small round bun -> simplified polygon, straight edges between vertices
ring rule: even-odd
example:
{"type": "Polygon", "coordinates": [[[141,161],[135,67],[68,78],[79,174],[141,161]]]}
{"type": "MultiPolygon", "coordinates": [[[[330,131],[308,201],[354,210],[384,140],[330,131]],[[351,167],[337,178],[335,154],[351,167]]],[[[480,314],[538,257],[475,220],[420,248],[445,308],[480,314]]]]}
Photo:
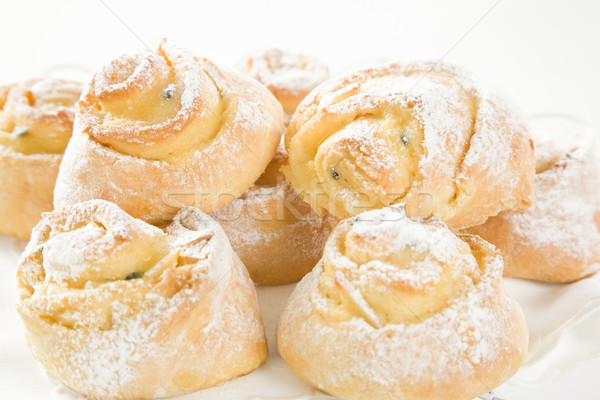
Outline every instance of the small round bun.
{"type": "Polygon", "coordinates": [[[435,219],[408,219],[403,207],[396,206],[364,213],[355,218],[342,221],[329,238],[322,260],[298,285],[289,300],[279,322],[277,333],[278,349],[287,364],[305,381],[333,395],[352,400],[382,399],[391,400],[426,400],[441,398],[448,400],[469,400],[488,392],[510,378],[524,362],[528,345],[528,330],[522,311],[502,282],[502,261],[499,250],[475,235],[456,235],[444,224],[435,219]]]}
{"type": "MultiPolygon", "coordinates": [[[[593,132],[572,120],[570,126],[563,124],[565,131],[555,137],[550,136],[548,132],[539,131],[534,136],[537,163],[533,206],[525,211],[504,212],[488,220],[485,224],[470,228],[469,232],[479,235],[499,248],[505,261],[504,275],[508,276],[560,283],[571,282],[590,276],[600,271],[600,153],[594,141],[593,132]]],[[[556,127],[561,123],[556,118],[552,118],[556,127]]]]}
{"type": "Polygon", "coordinates": [[[461,68],[437,62],[399,62],[362,70],[325,82],[310,93],[300,104],[285,134],[285,146],[289,156],[282,170],[298,193],[319,213],[324,211],[341,218],[351,217],[365,211],[399,203],[406,203],[409,216],[435,216],[455,229],[481,224],[489,217],[508,209],[525,209],[531,205],[535,165],[532,145],[526,123],[520,112],[500,95],[484,87],[469,73],[461,68]]]}
{"type": "Polygon", "coordinates": [[[163,41],[155,51],[145,49],[136,54],[122,56],[105,65],[95,74],[83,93],[78,105],[74,131],[58,175],[54,201],[57,208],[99,198],[113,202],[131,215],[153,224],[167,224],[183,206],[194,206],[207,213],[216,211],[240,196],[262,173],[272,158],[280,141],[283,128],[283,113],[280,105],[270,92],[257,82],[236,71],[218,66],[163,41]]]}
{"type": "Polygon", "coordinates": [[[40,219],[42,212],[53,210],[53,193],[56,179],[63,152],[71,136],[75,112],[73,107],[80,95],[83,87],[80,83],[55,79],[45,78],[32,80],[22,83],[0,87],[0,168],[2,172],[0,178],[0,234],[25,239],[29,238],[32,229],[40,219]]]}
{"type": "Polygon", "coordinates": [[[278,49],[270,49],[249,56],[242,66],[242,71],[268,88],[282,105],[286,114],[290,117],[307,94],[323,82],[329,78],[329,68],[314,56],[306,54],[289,52],[278,49]]]}
{"type": "Polygon", "coordinates": [[[327,239],[338,219],[329,215],[319,215],[313,211],[311,207],[298,196],[287,179],[278,170],[287,157],[282,145],[265,172],[241,197],[212,215],[221,225],[228,237],[235,252],[239,255],[255,283],[261,285],[278,285],[296,282],[312,270],[321,257],[327,239]]]}
{"type": "Polygon", "coordinates": [[[178,212],[170,226],[162,230],[130,216],[113,204],[102,200],[93,200],[44,214],[20,260],[17,274],[20,297],[17,309],[23,320],[29,345],[34,356],[49,372],[71,389],[92,399],[137,399],[173,396],[220,384],[229,379],[251,372],[267,358],[267,344],[253,285],[243,265],[230,247],[225,235],[217,223],[195,208],[184,208],[178,212]]]}

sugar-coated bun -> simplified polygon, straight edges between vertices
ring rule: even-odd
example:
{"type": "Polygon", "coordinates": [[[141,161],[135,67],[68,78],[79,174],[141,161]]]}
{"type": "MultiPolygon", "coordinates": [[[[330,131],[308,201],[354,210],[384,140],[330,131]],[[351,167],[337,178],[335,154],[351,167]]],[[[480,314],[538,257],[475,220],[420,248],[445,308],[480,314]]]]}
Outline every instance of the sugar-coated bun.
{"type": "Polygon", "coordinates": [[[531,205],[534,175],[534,155],[526,124],[519,111],[501,96],[483,87],[467,72],[460,68],[436,62],[394,63],[359,71],[327,81],[311,92],[300,104],[285,134],[285,144],[289,157],[282,170],[298,193],[318,212],[325,210],[340,218],[354,216],[364,211],[398,203],[406,203],[409,216],[436,216],[453,228],[461,228],[483,223],[487,218],[507,209],[524,209],[531,205]]]}
{"type": "Polygon", "coordinates": [[[502,259],[496,247],[473,235],[456,235],[443,223],[435,219],[408,219],[403,207],[395,206],[364,213],[355,218],[344,220],[336,228],[327,242],[322,260],[298,285],[288,302],[279,322],[277,333],[278,349],[287,364],[305,381],[333,395],[352,400],[470,400],[491,390],[511,377],[524,362],[528,345],[528,330],[522,311],[502,282],[502,259]]]}
{"type": "Polygon", "coordinates": [[[225,235],[217,223],[195,208],[184,208],[177,213],[171,225],[162,230],[130,216],[113,204],[102,200],[94,200],[47,213],[33,231],[31,239],[20,259],[17,276],[20,293],[17,309],[23,320],[29,345],[34,356],[49,372],[71,389],[92,399],[140,399],[173,396],[220,384],[229,379],[251,372],[267,358],[267,344],[253,285],[243,265],[232,250],[225,235]]]}
{"type": "Polygon", "coordinates": [[[566,132],[558,142],[539,131],[534,137],[537,160],[533,206],[525,211],[504,212],[488,220],[485,224],[470,228],[469,232],[479,235],[495,245],[501,250],[505,263],[504,275],[553,282],[572,282],[589,276],[600,271],[600,155],[591,136],[574,137],[566,132]]]}
{"type": "Polygon", "coordinates": [[[81,93],[83,87],[80,83],[56,79],[45,78],[29,80],[23,83],[0,87],[0,185],[0,234],[12,236],[22,239],[28,239],[32,229],[40,219],[42,212],[53,210],[53,191],[63,152],[71,136],[75,112],[74,105],[81,93]]]}
{"type": "Polygon", "coordinates": [[[221,224],[228,237],[235,252],[239,255],[255,283],[261,285],[280,285],[299,281],[302,277],[312,270],[321,257],[326,240],[338,220],[330,215],[319,215],[305,202],[296,193],[287,179],[278,170],[287,157],[284,149],[280,147],[274,158],[258,181],[240,197],[227,206],[211,215],[221,224]]]}
{"type": "Polygon", "coordinates": [[[131,215],[154,224],[167,223],[183,206],[194,206],[207,213],[220,209],[241,195],[262,173],[277,149],[283,128],[283,112],[280,105],[270,92],[257,82],[238,72],[218,66],[162,41],[155,51],[145,49],[136,54],[122,56],[103,66],[93,77],[78,103],[73,138],[66,150],[57,180],[54,203],[58,207],[98,198],[114,202],[131,215]]]}
{"type": "Polygon", "coordinates": [[[290,52],[274,48],[251,55],[245,61],[242,66],[242,71],[267,87],[282,105],[286,114],[290,117],[307,94],[323,82],[329,78],[329,68],[322,62],[312,55],[290,52]]]}

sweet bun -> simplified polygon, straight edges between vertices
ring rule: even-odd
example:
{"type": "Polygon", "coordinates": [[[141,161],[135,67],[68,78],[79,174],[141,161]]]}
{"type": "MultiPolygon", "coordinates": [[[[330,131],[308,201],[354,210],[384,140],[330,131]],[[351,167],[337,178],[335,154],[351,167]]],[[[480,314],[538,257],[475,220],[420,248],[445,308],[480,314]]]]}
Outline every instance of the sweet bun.
{"type": "Polygon", "coordinates": [[[221,225],[228,237],[234,250],[241,258],[255,283],[261,285],[278,285],[297,282],[312,269],[321,257],[326,240],[338,220],[329,214],[319,215],[305,202],[298,196],[287,179],[278,170],[286,158],[285,150],[280,148],[262,176],[238,199],[212,215],[221,225]]]}
{"type": "Polygon", "coordinates": [[[24,322],[27,340],[34,357],[53,375],[71,389],[92,399],[137,399],[173,396],[219,384],[231,378],[249,373],[259,366],[267,357],[267,344],[253,285],[243,265],[230,247],[225,235],[216,222],[195,208],[184,208],[177,213],[171,225],[162,230],[130,216],[113,204],[102,200],[93,200],[44,214],[20,260],[17,274],[20,297],[17,309],[24,322]]]}
{"type": "Polygon", "coordinates": [[[558,138],[553,138],[546,132],[540,131],[534,135],[536,158],[535,188],[533,206],[525,211],[504,212],[488,220],[485,224],[470,228],[469,232],[479,235],[499,248],[505,261],[504,275],[560,283],[576,281],[600,271],[600,156],[591,132],[586,133],[584,126],[571,126],[572,131],[563,131],[558,138]]]}
{"type": "Polygon", "coordinates": [[[309,94],[298,108],[285,134],[285,146],[289,156],[282,170],[298,193],[318,212],[325,210],[340,218],[354,216],[364,211],[398,203],[406,203],[409,216],[436,216],[454,229],[483,223],[487,218],[507,209],[524,209],[531,205],[535,161],[527,126],[519,111],[501,96],[481,86],[469,73],[457,67],[435,62],[394,63],[359,71],[327,81],[309,94]]]}
{"type": "Polygon", "coordinates": [[[474,235],[456,235],[444,224],[435,219],[408,219],[403,208],[395,206],[364,213],[355,218],[344,220],[336,228],[328,240],[322,260],[297,286],[282,313],[277,332],[278,349],[287,364],[305,381],[333,395],[352,400],[380,399],[393,400],[470,400],[491,390],[511,377],[524,362],[528,345],[528,330],[522,311],[502,281],[502,258],[495,247],[474,235]]]}
{"type": "Polygon", "coordinates": [[[76,82],[47,78],[30,80],[23,83],[0,87],[0,169],[2,173],[0,180],[0,234],[28,240],[32,229],[40,219],[42,212],[53,210],[53,191],[63,152],[71,136],[74,117],[74,106],[84,86],[76,82]]]}
{"type": "MultiPolygon", "coordinates": [[[[255,283],[262,285],[276,285],[296,282],[312,269],[321,256],[327,238],[337,219],[330,215],[319,215],[297,195],[289,182],[279,170],[288,157],[282,143],[263,174],[242,196],[211,215],[220,223],[230,240],[233,248],[243,261],[255,283]]],[[[311,56],[286,52],[274,49],[247,58],[244,71],[267,86],[284,107],[287,116],[294,112],[297,105],[308,92],[328,77],[328,68],[311,56]]]]}
{"type": "Polygon", "coordinates": [[[241,68],[244,73],[257,80],[268,88],[282,105],[288,119],[290,118],[306,95],[320,84],[329,78],[329,68],[322,62],[312,55],[290,52],[274,48],[251,55],[246,59],[241,68]]]}
{"type": "Polygon", "coordinates": [[[131,215],[153,224],[167,223],[183,206],[195,206],[207,213],[218,210],[240,196],[262,173],[276,151],[283,128],[283,114],[280,104],[262,85],[238,72],[217,66],[208,60],[199,58],[163,41],[155,51],[145,50],[133,55],[125,55],[103,66],[93,77],[78,103],[73,138],[66,150],[64,160],[58,175],[54,201],[57,208],[97,198],[113,201],[131,215]]]}

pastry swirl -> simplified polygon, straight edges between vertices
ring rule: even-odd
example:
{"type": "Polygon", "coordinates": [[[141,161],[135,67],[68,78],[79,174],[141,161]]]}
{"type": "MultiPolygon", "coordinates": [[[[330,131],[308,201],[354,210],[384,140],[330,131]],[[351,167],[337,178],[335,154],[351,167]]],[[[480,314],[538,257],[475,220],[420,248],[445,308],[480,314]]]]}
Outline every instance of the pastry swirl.
{"type": "Polygon", "coordinates": [[[409,216],[434,215],[453,228],[465,227],[479,223],[505,209],[522,209],[531,205],[534,165],[533,150],[526,125],[519,112],[500,96],[480,86],[468,73],[456,67],[430,62],[420,63],[395,63],[356,72],[327,82],[312,92],[300,105],[286,132],[285,143],[290,158],[282,169],[298,193],[317,210],[326,210],[339,217],[354,216],[363,211],[398,203],[406,203],[409,216]]]}
{"type": "Polygon", "coordinates": [[[555,141],[544,132],[538,132],[534,135],[536,158],[536,169],[533,207],[523,211],[507,211],[489,219],[485,224],[469,228],[469,232],[479,235],[501,249],[505,263],[504,275],[508,276],[561,283],[575,281],[597,273],[600,269],[600,152],[594,142],[592,133],[585,135],[581,125],[573,128],[579,135],[575,136],[565,132],[561,135],[560,142],[555,141]]]}
{"type": "Polygon", "coordinates": [[[53,209],[53,190],[63,152],[71,136],[75,112],[74,105],[82,91],[82,85],[76,82],[47,78],[31,80],[21,83],[0,87],[0,167],[2,174],[0,181],[0,234],[14,236],[23,239],[29,238],[31,230],[39,220],[42,212],[49,211],[53,209]]]}
{"type": "Polygon", "coordinates": [[[95,399],[133,399],[171,396],[212,386],[253,370],[265,360],[267,352],[265,336],[253,286],[243,265],[233,251],[219,225],[195,208],[183,208],[164,231],[128,215],[114,204],[101,200],[93,200],[46,214],[35,229],[20,261],[17,274],[21,300],[17,308],[25,324],[28,342],[35,358],[52,374],[73,390],[95,399]]]}
{"type": "Polygon", "coordinates": [[[512,376],[525,360],[528,342],[527,327],[521,309],[505,288],[502,279],[502,261],[498,249],[474,235],[455,235],[442,223],[435,219],[408,219],[402,206],[395,206],[364,213],[355,218],[342,221],[329,238],[322,260],[298,285],[287,304],[279,322],[277,336],[279,352],[291,368],[303,379],[326,392],[348,399],[471,399],[489,391],[512,376]]]}
{"type": "Polygon", "coordinates": [[[155,51],[145,50],[133,55],[125,55],[107,64],[95,74],[77,106],[78,113],[73,142],[66,151],[64,166],[59,174],[55,202],[58,207],[96,198],[102,198],[116,203],[131,215],[152,223],[160,223],[170,219],[180,207],[193,205],[208,213],[219,209],[241,195],[260,175],[275,152],[283,129],[281,107],[269,92],[256,82],[236,72],[216,66],[208,60],[198,58],[174,46],[161,42],[155,51]]]}

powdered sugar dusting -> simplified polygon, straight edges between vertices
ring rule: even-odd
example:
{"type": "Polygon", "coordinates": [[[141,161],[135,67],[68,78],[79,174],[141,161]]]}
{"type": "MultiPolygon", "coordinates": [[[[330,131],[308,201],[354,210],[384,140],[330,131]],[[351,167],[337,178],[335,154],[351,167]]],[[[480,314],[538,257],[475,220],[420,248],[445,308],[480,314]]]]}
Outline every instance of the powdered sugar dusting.
{"type": "Polygon", "coordinates": [[[239,198],[211,216],[220,223],[227,235],[233,248],[243,261],[256,283],[264,285],[268,276],[275,280],[268,280],[268,284],[273,284],[298,280],[315,265],[322,254],[323,248],[333,224],[327,217],[318,215],[297,196],[290,184],[283,176],[277,175],[278,181],[273,185],[254,185],[239,198]],[[272,271],[276,271],[279,278],[275,279],[272,271]]]}
{"type": "MultiPolygon", "coordinates": [[[[225,235],[215,222],[194,208],[182,209],[165,233],[171,247],[169,253],[141,276],[121,280],[91,283],[80,289],[39,279],[40,261],[35,255],[44,244],[38,241],[46,238],[42,224],[23,254],[19,269],[22,302],[18,307],[28,329],[28,338],[34,354],[50,372],[75,391],[97,398],[138,398],[172,396],[191,389],[217,384],[236,375],[247,373],[261,362],[264,356],[264,335],[251,282],[229,246],[225,235]],[[197,386],[180,386],[180,379],[190,373],[194,374],[197,386]],[[44,329],[43,337],[39,336],[40,323],[44,329]],[[164,364],[172,367],[165,371],[164,364]]],[[[134,241],[140,234],[135,225],[144,223],[138,220],[124,221],[129,217],[109,203],[101,201],[75,206],[82,212],[94,212],[108,225],[116,220],[115,231],[134,233],[122,238],[134,241]]],[[[93,233],[86,236],[88,246],[93,246],[99,235],[93,233]]],[[[63,229],[67,228],[70,222],[63,220],[63,229]]],[[[49,214],[45,219],[61,219],[49,214]]],[[[159,230],[146,224],[149,230],[159,230]]]]}
{"type": "Polygon", "coordinates": [[[4,110],[9,113],[14,115],[21,123],[30,122],[26,119],[59,120],[66,119],[65,123],[68,127],[72,126],[74,115],[73,105],[77,100],[83,88],[82,84],[78,82],[62,80],[62,79],[43,78],[30,80],[23,83],[9,86],[5,88],[6,92],[6,96],[0,108],[0,112],[4,110]]]}
{"type": "Polygon", "coordinates": [[[238,72],[212,64],[209,60],[198,58],[176,47],[161,43],[154,55],[147,54],[124,56],[115,65],[97,73],[80,100],[73,138],[68,147],[55,186],[54,206],[59,207],[97,198],[113,201],[131,215],[154,224],[160,224],[171,219],[180,207],[193,205],[208,213],[221,208],[243,193],[260,175],[273,156],[283,128],[281,107],[265,87],[238,72]],[[95,83],[98,79],[107,81],[111,86],[104,94],[95,94],[95,83]],[[134,73],[140,62],[139,57],[158,60],[140,66],[140,73],[134,73]],[[127,88],[121,94],[119,77],[122,73],[126,76],[127,88]],[[176,89],[169,99],[165,99],[165,90],[170,91],[174,83],[176,89]],[[144,89],[140,92],[137,88],[137,80],[144,89]],[[131,65],[128,70],[120,64],[131,65]]]}
{"type": "Polygon", "coordinates": [[[350,232],[360,236],[380,238],[387,236],[391,238],[391,246],[387,246],[381,250],[391,253],[399,252],[409,248],[413,252],[425,255],[426,259],[434,261],[443,262],[454,254],[458,254],[458,248],[459,239],[441,223],[430,220],[426,223],[424,218],[408,218],[402,205],[366,212],[355,218],[350,232]]]}
{"type": "Polygon", "coordinates": [[[317,59],[309,55],[303,54],[285,52],[278,49],[272,49],[253,55],[248,58],[244,67],[244,72],[256,79],[273,91],[283,90],[295,94],[305,94],[309,92],[329,77],[329,69],[317,59]]]}
{"type": "MultiPolygon", "coordinates": [[[[365,137],[378,137],[397,129],[399,135],[396,141],[381,141],[372,147],[384,147],[389,154],[398,154],[397,145],[403,134],[413,135],[420,142],[413,144],[406,140],[405,146],[412,149],[410,157],[417,159],[418,167],[414,173],[408,168],[399,168],[398,165],[408,165],[411,161],[404,160],[394,163],[376,163],[361,165],[361,170],[376,182],[389,182],[394,178],[403,185],[396,187],[382,183],[374,190],[372,182],[362,182],[359,176],[349,180],[358,182],[349,189],[366,193],[384,191],[376,195],[381,204],[390,204],[387,198],[392,196],[396,202],[409,201],[414,197],[426,193],[433,197],[435,206],[433,213],[454,227],[472,224],[505,208],[519,207],[528,202],[528,193],[532,184],[533,154],[529,141],[526,125],[520,113],[510,103],[494,92],[483,88],[469,73],[457,67],[430,62],[417,63],[395,63],[360,71],[326,82],[308,96],[301,104],[286,134],[286,147],[290,155],[290,163],[286,173],[299,193],[311,189],[309,179],[327,182],[328,178],[320,171],[329,171],[333,166],[316,164],[324,162],[311,151],[313,144],[319,153],[321,146],[337,136],[355,136],[357,141],[366,141],[365,137]],[[388,126],[387,120],[392,120],[392,128],[388,126]]],[[[325,186],[330,199],[347,189],[343,180],[325,186]]],[[[327,197],[322,196],[312,205],[328,209],[327,197]]],[[[357,214],[346,205],[346,215],[357,214]]]]}
{"type": "MultiPolygon", "coordinates": [[[[284,181],[281,185],[266,187],[253,187],[238,199],[214,214],[215,219],[225,225],[225,230],[233,246],[240,246],[255,247],[270,241],[276,241],[280,235],[286,234],[283,232],[267,230],[248,229],[244,224],[240,224],[240,220],[247,218],[255,219],[255,221],[272,221],[273,213],[277,214],[279,209],[279,214],[286,206],[287,198],[292,190],[288,181],[284,181]]],[[[315,214],[311,214],[297,219],[294,223],[308,226],[313,225],[317,228],[323,224],[323,218],[315,214]]],[[[311,236],[315,243],[299,243],[295,250],[303,253],[315,251],[320,246],[316,245],[325,239],[318,236],[311,236]]]]}
{"type": "MultiPolygon", "coordinates": [[[[399,398],[409,398],[412,393],[421,393],[426,387],[429,393],[443,393],[451,387],[464,395],[468,393],[474,397],[492,389],[489,385],[499,384],[518,368],[524,359],[527,343],[523,316],[514,299],[505,291],[501,279],[503,265],[499,254],[488,244],[474,237],[462,236],[464,240],[483,251],[481,260],[482,274],[468,291],[456,294],[439,312],[420,318],[415,322],[373,324],[380,317],[368,313],[341,320],[331,317],[331,307],[335,304],[328,294],[322,292],[322,280],[329,263],[341,269],[348,262],[341,259],[327,261],[327,256],[296,288],[281,318],[278,330],[279,353],[307,380],[321,389],[341,396],[360,393],[371,396],[385,396],[392,393],[399,398]]],[[[406,219],[399,219],[398,212],[389,208],[377,215],[381,221],[367,222],[361,226],[360,221],[355,221],[351,229],[356,229],[364,235],[374,235],[382,239],[387,235],[398,233],[399,239],[407,244],[423,240],[423,246],[432,250],[437,246],[445,246],[430,235],[423,234],[406,219]],[[399,226],[404,225],[414,228],[404,233],[399,226]]],[[[358,291],[354,296],[356,304],[361,305],[367,298],[358,291]]],[[[341,279],[338,290],[349,284],[341,279]]],[[[372,304],[363,304],[363,308],[373,311],[372,304]]],[[[334,245],[330,238],[328,248],[334,245]]],[[[416,284],[416,290],[424,290],[416,284]]]]}
{"type": "Polygon", "coordinates": [[[92,82],[88,87],[79,106],[79,110],[90,124],[90,133],[103,141],[121,141],[149,145],[154,144],[167,136],[178,133],[196,117],[217,112],[219,99],[217,90],[203,71],[203,62],[179,47],[168,45],[163,39],[156,52],[145,49],[134,55],[124,55],[102,67],[100,71],[94,75],[92,82]],[[108,101],[117,96],[133,95],[137,92],[149,92],[161,86],[173,88],[175,84],[181,90],[180,105],[174,115],[162,120],[152,120],[125,119],[104,110],[98,111],[96,97],[108,101]],[[162,132],[160,136],[155,135],[157,131],[162,132]]]}
{"type": "Polygon", "coordinates": [[[592,263],[590,271],[599,270],[600,266],[596,262],[600,245],[600,202],[597,191],[600,186],[600,155],[591,143],[574,143],[575,148],[556,157],[560,153],[558,145],[544,142],[543,136],[539,136],[535,149],[541,149],[539,156],[546,163],[550,160],[555,160],[552,166],[536,175],[533,207],[523,212],[505,213],[504,217],[509,219],[514,227],[514,234],[526,241],[536,248],[541,249],[548,246],[581,258],[584,263],[592,263]]]}

